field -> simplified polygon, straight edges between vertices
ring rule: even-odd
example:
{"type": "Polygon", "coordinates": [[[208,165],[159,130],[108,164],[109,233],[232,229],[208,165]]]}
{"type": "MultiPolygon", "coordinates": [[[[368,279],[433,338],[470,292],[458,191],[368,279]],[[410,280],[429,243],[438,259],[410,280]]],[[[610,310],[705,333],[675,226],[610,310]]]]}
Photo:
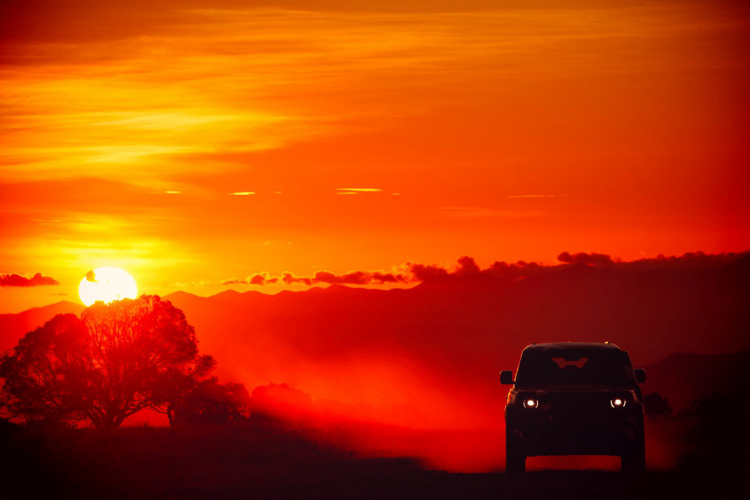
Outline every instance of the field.
{"type": "MultiPolygon", "coordinates": [[[[700,443],[710,437],[695,419],[672,419],[651,424],[653,463],[666,453],[677,453],[670,467],[652,466],[644,476],[630,476],[614,471],[611,460],[533,459],[529,474],[506,474],[502,468],[483,473],[457,473],[436,469],[421,459],[401,456],[398,449],[386,447],[354,451],[357,429],[314,429],[284,425],[274,421],[253,420],[239,426],[187,426],[179,428],[133,427],[108,432],[86,429],[19,427],[6,422],[2,424],[0,470],[7,498],[186,498],[190,499],[217,498],[645,498],[693,498],[698,494],[717,495],[741,483],[748,459],[737,454],[740,447],[719,441],[715,446],[722,446],[720,455],[700,443]],[[559,470],[568,466],[577,470],[559,470]]],[[[439,444],[440,436],[430,437],[439,444]]]]}

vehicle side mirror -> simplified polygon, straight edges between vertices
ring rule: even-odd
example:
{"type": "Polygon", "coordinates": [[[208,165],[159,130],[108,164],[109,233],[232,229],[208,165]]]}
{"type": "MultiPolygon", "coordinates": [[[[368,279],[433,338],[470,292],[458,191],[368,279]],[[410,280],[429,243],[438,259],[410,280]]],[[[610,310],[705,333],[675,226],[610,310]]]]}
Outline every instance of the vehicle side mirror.
{"type": "Polygon", "coordinates": [[[500,376],[500,380],[501,384],[506,385],[511,385],[514,383],[512,371],[501,371],[500,376]]]}
{"type": "Polygon", "coordinates": [[[635,369],[634,372],[636,379],[637,383],[645,383],[646,381],[646,371],[643,369],[635,369]]]}

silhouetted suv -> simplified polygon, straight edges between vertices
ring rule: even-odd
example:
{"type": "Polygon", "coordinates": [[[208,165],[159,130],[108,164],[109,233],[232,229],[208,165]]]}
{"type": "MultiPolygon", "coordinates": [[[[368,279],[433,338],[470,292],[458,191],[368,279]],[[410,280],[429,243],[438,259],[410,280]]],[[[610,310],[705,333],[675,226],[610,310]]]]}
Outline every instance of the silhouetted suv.
{"type": "Polygon", "coordinates": [[[505,411],[506,429],[506,471],[511,472],[524,472],[526,457],[548,455],[613,455],[621,457],[622,470],[638,472],[645,470],[645,451],[642,394],[638,384],[645,382],[645,370],[634,370],[627,352],[610,343],[551,343],[530,345],[523,349],[515,380],[511,371],[501,371],[501,383],[514,385],[508,393],[505,411]]]}

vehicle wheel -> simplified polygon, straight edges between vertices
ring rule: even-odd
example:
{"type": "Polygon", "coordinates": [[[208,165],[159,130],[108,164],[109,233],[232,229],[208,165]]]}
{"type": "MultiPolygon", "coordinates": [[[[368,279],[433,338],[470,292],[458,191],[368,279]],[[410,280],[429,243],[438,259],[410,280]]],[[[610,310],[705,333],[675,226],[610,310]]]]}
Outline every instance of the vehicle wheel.
{"type": "Polygon", "coordinates": [[[513,433],[506,430],[506,473],[521,473],[526,472],[526,458],[525,453],[521,450],[513,433]]]}
{"type": "Polygon", "coordinates": [[[622,472],[635,473],[641,473],[645,472],[645,443],[642,436],[638,442],[627,449],[621,456],[621,468],[622,472]]]}

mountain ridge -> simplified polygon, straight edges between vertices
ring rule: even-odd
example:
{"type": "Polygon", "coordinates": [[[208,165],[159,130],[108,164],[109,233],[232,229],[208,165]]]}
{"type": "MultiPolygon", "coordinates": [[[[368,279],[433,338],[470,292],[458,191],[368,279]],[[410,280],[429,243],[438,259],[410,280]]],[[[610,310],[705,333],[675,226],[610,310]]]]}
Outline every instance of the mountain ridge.
{"type": "MultiPolygon", "coordinates": [[[[249,387],[285,382],[317,398],[327,398],[348,403],[386,401],[393,404],[442,405],[450,415],[460,400],[481,401],[487,416],[503,411],[497,377],[499,370],[516,368],[521,350],[531,342],[578,341],[611,341],[629,352],[635,366],[652,366],[679,350],[706,355],[750,351],[750,310],[750,280],[744,280],[750,258],[726,266],[687,273],[681,270],[633,271],[573,266],[515,281],[487,275],[441,276],[410,288],[383,290],[337,286],[267,294],[257,291],[221,293],[206,298],[180,291],[164,296],[183,311],[199,338],[201,352],[213,355],[218,362],[217,374],[224,380],[243,382],[249,387]]],[[[699,380],[685,384],[666,371],[657,370],[649,383],[660,379],[674,404],[689,402],[691,385],[711,389],[699,380]]],[[[15,325],[14,339],[0,319],[0,350],[11,348],[20,336],[36,325],[15,325]]],[[[41,311],[50,315],[56,310],[79,313],[83,306],[62,302],[54,309],[40,309],[26,315],[42,323],[41,311]]],[[[677,357],[664,363],[673,363],[688,381],[692,379],[690,365],[677,357]]],[[[721,365],[708,363],[706,369],[721,373],[721,365]]]]}

